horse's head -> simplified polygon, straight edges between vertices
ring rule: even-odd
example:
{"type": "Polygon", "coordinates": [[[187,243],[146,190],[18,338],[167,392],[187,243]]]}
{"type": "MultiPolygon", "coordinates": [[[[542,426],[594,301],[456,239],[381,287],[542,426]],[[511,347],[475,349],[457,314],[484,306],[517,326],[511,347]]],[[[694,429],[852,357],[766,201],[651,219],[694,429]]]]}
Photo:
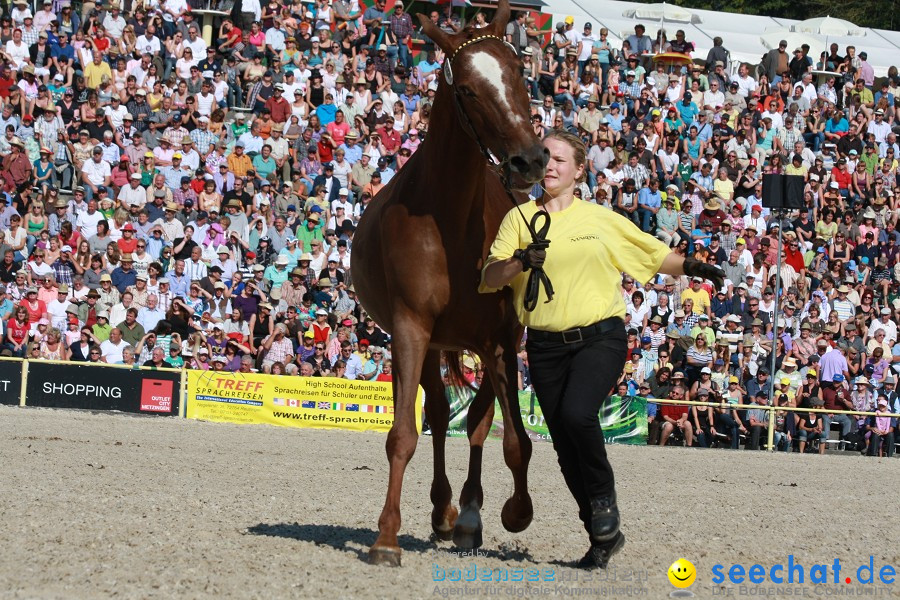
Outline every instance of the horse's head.
{"type": "Polygon", "coordinates": [[[442,85],[451,87],[462,125],[470,135],[500,161],[508,173],[510,185],[515,189],[528,189],[544,177],[548,154],[529,124],[530,102],[523,78],[523,64],[511,46],[505,42],[505,32],[510,14],[508,0],[501,0],[495,17],[487,27],[481,29],[469,28],[456,35],[448,35],[423,15],[418,15],[425,34],[433,40],[446,55],[442,85]]]}

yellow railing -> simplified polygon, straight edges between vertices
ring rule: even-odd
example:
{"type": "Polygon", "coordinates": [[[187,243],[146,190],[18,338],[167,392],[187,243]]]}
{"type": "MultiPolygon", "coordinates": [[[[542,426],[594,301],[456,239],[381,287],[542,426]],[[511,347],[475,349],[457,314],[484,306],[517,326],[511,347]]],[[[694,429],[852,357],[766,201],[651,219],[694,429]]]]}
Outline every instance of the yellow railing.
{"type": "Polygon", "coordinates": [[[715,408],[762,410],[768,411],[769,417],[767,451],[774,451],[774,429],[776,412],[781,411],[811,413],[840,414],[859,416],[874,416],[900,418],[900,413],[879,413],[868,411],[833,410],[821,408],[805,408],[790,406],[781,406],[746,404],[730,404],[719,402],[707,402],[648,398],[647,401],[660,405],[673,405],[700,406],[715,408]]]}
{"type": "MultiPolygon", "coordinates": [[[[780,406],[748,404],[731,404],[719,402],[704,402],[696,401],[647,398],[647,401],[660,405],[664,404],[747,410],[761,410],[768,411],[769,418],[767,446],[767,451],[774,451],[775,416],[777,411],[830,414],[842,414],[850,416],[886,416],[900,419],[900,413],[879,413],[867,411],[833,410],[822,408],[803,408],[791,406],[780,406]]],[[[184,417],[186,409],[187,387],[187,369],[167,367],[161,368],[100,363],[23,359],[10,357],[0,357],[0,361],[22,362],[22,379],[20,388],[19,405],[26,406],[26,390],[28,378],[29,362],[35,362],[76,366],[116,368],[133,370],[179,372],[180,378],[181,400],[179,410],[179,416],[184,417]]]]}

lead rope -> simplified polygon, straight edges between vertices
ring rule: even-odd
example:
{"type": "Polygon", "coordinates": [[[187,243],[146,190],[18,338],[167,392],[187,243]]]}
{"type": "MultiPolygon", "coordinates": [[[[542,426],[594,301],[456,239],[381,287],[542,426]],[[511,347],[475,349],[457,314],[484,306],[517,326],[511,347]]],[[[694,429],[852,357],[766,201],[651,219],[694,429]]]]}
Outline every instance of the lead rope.
{"type": "MultiPolygon", "coordinates": [[[[530,222],[525,216],[511,189],[508,176],[508,168],[505,162],[501,163],[497,160],[483,143],[473,127],[469,116],[454,87],[454,102],[460,115],[464,128],[474,140],[490,165],[498,171],[507,196],[520,215],[532,239],[531,245],[545,250],[551,243],[546,237],[551,221],[548,211],[540,210],[534,214],[530,222]],[[543,218],[544,222],[539,229],[537,223],[539,218],[543,218]]],[[[553,300],[554,292],[551,281],[542,267],[532,267],[527,281],[523,305],[526,311],[531,312],[536,308],[538,302],[540,287],[543,286],[547,297],[546,304],[553,300]]]]}
{"type": "MultiPolygon", "coordinates": [[[[536,308],[539,296],[540,286],[543,286],[547,297],[545,303],[549,303],[553,298],[554,294],[552,283],[542,267],[532,267],[528,279],[525,290],[524,307],[526,311],[531,312],[536,308]]],[[[541,210],[533,215],[529,227],[533,241],[532,245],[546,250],[550,243],[546,238],[550,223],[550,216],[548,212],[541,210]],[[542,226],[537,225],[539,218],[545,219],[542,226]]],[[[524,220],[524,214],[519,210],[524,220]]]]}

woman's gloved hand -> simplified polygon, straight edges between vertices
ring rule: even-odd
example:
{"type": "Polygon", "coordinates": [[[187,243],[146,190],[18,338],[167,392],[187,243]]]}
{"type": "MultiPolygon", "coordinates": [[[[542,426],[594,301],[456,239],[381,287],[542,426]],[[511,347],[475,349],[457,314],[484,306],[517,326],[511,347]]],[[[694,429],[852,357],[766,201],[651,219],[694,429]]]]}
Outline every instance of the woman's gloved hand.
{"type": "Polygon", "coordinates": [[[717,291],[724,286],[724,272],[717,265],[713,265],[690,258],[685,258],[683,268],[685,274],[692,277],[700,277],[706,280],[712,281],[717,291]]]}

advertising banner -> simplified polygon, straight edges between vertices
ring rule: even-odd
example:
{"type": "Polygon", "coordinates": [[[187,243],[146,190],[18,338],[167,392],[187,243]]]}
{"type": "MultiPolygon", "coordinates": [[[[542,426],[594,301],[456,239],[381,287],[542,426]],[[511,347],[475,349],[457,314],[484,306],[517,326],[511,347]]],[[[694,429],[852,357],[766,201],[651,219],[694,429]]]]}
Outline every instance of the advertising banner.
{"type": "MultiPolygon", "coordinates": [[[[600,412],[599,417],[605,440],[610,443],[646,445],[648,432],[646,399],[638,397],[628,397],[610,396],[604,404],[600,412]]],[[[523,423],[531,439],[535,441],[552,441],[535,393],[528,391],[522,391],[518,393],[519,408],[523,423]]],[[[448,436],[465,437],[467,433],[467,411],[474,397],[474,390],[456,388],[447,388],[447,394],[451,409],[448,436]]],[[[503,437],[503,423],[499,405],[495,400],[495,410],[492,429],[490,435],[494,437],[503,437]]]]}
{"type": "Polygon", "coordinates": [[[26,391],[26,406],[102,410],[113,410],[132,413],[156,415],[178,415],[181,398],[180,372],[117,368],[112,366],[88,366],[84,364],[30,361],[26,391]]]}
{"type": "MultiPolygon", "coordinates": [[[[360,431],[390,431],[394,418],[394,404],[391,384],[386,382],[368,382],[322,377],[289,377],[258,374],[200,371],[188,371],[186,418],[245,424],[265,424],[302,428],[330,428],[360,431]]],[[[416,402],[416,428],[421,431],[422,391],[419,387],[416,402]]]]}
{"type": "Polygon", "coordinates": [[[18,406],[20,401],[23,361],[17,360],[2,360],[0,363],[0,404],[18,406]]]}

